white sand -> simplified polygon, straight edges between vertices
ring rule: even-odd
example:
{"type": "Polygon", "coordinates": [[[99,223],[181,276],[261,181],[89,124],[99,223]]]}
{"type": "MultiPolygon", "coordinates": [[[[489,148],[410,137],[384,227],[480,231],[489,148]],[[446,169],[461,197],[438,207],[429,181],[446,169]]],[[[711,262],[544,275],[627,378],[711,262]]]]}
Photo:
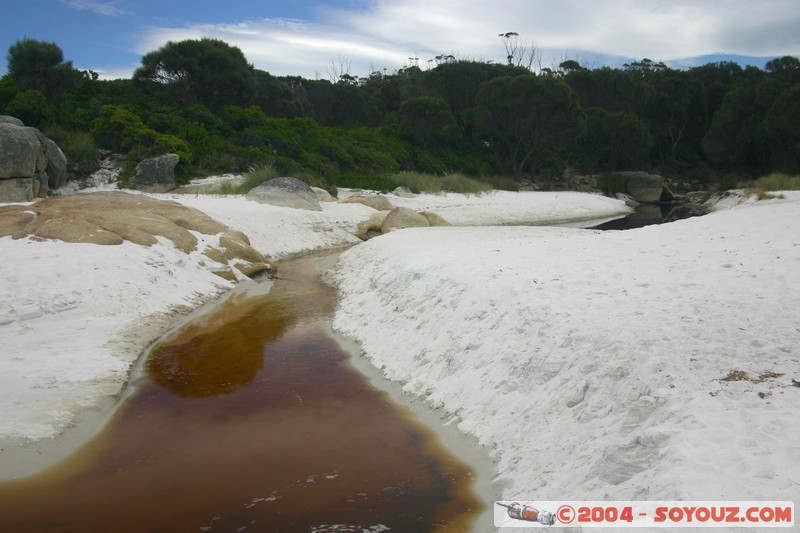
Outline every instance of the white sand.
{"type": "Polygon", "coordinates": [[[490,449],[498,463],[498,477],[509,483],[503,495],[510,500],[732,500],[800,500],[800,427],[795,422],[800,391],[791,381],[800,378],[800,193],[785,193],[788,199],[764,201],[670,224],[618,232],[539,227],[437,228],[395,232],[351,249],[342,256],[338,281],[342,296],[334,327],[360,341],[368,358],[391,379],[404,383],[404,390],[457,418],[460,428],[490,449]],[[748,373],[746,381],[722,381],[734,369],[748,373]],[[767,372],[784,375],[758,379],[767,372]]]}
{"type": "MultiPolygon", "coordinates": [[[[335,326],[362,343],[367,358],[389,378],[444,412],[492,452],[508,499],[800,499],[800,431],[794,421],[800,389],[790,385],[800,372],[800,194],[786,193],[787,199],[763,201],[667,225],[609,233],[550,227],[464,227],[403,230],[360,244],[343,255],[337,276],[342,295],[335,326]],[[731,370],[746,371],[750,381],[721,382],[731,370]],[[785,375],[757,381],[767,371],[785,375]]],[[[184,255],[166,241],[147,249],[130,243],[111,247],[1,238],[0,243],[0,443],[40,440],[57,443],[65,428],[114,402],[141,350],[171,319],[232,287],[199,265],[199,254],[184,255]]],[[[158,195],[196,208],[249,235],[255,247],[273,259],[354,242],[355,225],[375,211],[358,204],[325,204],[322,213],[271,207],[234,197],[158,195]]],[[[460,225],[531,224],[574,218],[599,218],[626,210],[619,201],[581,193],[497,193],[483,196],[425,195],[410,200],[389,196],[394,204],[435,211],[460,225]]],[[[0,475],[2,479],[4,451],[0,451],[0,475]]]]}

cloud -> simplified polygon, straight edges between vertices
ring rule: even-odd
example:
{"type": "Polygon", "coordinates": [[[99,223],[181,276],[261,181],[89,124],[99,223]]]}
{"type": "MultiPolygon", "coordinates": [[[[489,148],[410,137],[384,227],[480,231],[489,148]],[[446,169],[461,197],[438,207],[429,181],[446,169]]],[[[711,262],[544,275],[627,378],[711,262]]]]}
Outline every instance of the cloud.
{"type": "Polygon", "coordinates": [[[742,2],[738,0],[709,0],[702,2],[686,0],[607,0],[600,2],[581,0],[496,0],[492,2],[464,2],[460,0],[374,0],[352,4],[350,9],[319,6],[316,20],[260,19],[225,25],[208,24],[150,28],[136,46],[139,53],[149,52],[172,40],[206,37],[218,38],[239,47],[257,67],[279,75],[326,76],[326,69],[340,58],[347,58],[352,64],[351,74],[364,75],[384,67],[391,71],[407,66],[409,57],[420,57],[420,67],[439,54],[452,54],[459,58],[504,61],[506,55],[498,33],[518,32],[521,41],[536,46],[542,54],[543,66],[550,66],[568,58],[611,56],[668,60],[723,52],[747,55],[796,55],[800,53],[800,5],[794,0],[763,0],[759,2],[742,2]]]}
{"type": "Polygon", "coordinates": [[[79,70],[91,70],[98,73],[99,78],[104,80],[125,79],[130,79],[133,75],[134,72],[139,65],[134,65],[130,66],[111,66],[109,67],[103,66],[88,68],[79,66],[75,67],[79,70]]]}
{"type": "Polygon", "coordinates": [[[116,2],[106,2],[98,0],[59,0],[64,4],[74,9],[82,11],[89,11],[100,15],[111,16],[120,15],[124,13],[123,10],[116,6],[116,2]]]}

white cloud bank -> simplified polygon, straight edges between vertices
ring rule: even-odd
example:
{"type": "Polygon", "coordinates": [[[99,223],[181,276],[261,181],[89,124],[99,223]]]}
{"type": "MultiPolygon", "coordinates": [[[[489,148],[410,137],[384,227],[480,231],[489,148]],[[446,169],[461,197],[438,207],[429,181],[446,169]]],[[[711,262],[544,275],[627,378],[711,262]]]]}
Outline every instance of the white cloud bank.
{"type": "Polygon", "coordinates": [[[451,0],[376,0],[351,9],[319,7],[315,21],[305,21],[267,18],[223,25],[187,24],[181,27],[150,27],[136,45],[136,51],[143,54],[156,49],[169,41],[206,37],[218,38],[239,47],[256,67],[278,75],[296,75],[327,78],[331,63],[345,57],[352,62],[352,74],[361,76],[386,67],[390,72],[408,65],[410,57],[419,57],[421,67],[438,54],[450,54],[463,58],[504,61],[505,53],[498,34],[513,31],[519,34],[521,41],[535,44],[542,52],[542,66],[551,66],[565,59],[600,55],[667,60],[719,53],[757,56],[800,55],[800,6],[793,0],[771,0],[756,2],[736,0],[716,0],[703,2],[614,0],[603,2],[576,0],[502,0],[480,3],[451,0]]]}

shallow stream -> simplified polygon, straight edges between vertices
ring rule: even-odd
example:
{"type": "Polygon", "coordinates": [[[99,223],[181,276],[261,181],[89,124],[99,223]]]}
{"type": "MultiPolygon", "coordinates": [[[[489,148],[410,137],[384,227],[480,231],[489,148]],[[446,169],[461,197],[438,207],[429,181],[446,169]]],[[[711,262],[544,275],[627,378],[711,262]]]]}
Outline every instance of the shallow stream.
{"type": "Polygon", "coordinates": [[[39,475],[0,484],[0,524],[5,531],[96,531],[321,532],[325,531],[414,532],[469,530],[484,506],[472,490],[474,474],[464,463],[449,454],[434,434],[352,367],[329,330],[336,303],[335,290],[319,280],[319,254],[280,263],[278,279],[250,285],[167,337],[152,350],[143,373],[135,379],[136,392],[121,407],[104,430],[69,459],[39,475]]]}

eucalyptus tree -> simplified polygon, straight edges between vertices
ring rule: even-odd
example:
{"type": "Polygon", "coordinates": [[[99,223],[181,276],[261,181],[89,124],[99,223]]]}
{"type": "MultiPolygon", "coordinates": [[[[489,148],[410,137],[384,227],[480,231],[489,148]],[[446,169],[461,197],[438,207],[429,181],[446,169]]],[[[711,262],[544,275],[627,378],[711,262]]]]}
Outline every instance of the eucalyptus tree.
{"type": "Polygon", "coordinates": [[[566,83],[556,78],[524,75],[498,77],[485,82],[479,88],[476,99],[477,104],[476,118],[490,145],[494,146],[516,179],[520,179],[528,168],[535,173],[537,165],[549,158],[556,157],[585,127],[585,119],[577,96],[566,83]]]}
{"type": "Polygon", "coordinates": [[[204,38],[199,40],[186,40],[179,42],[169,42],[161,48],[145,55],[142,59],[142,65],[134,72],[133,79],[137,85],[176,103],[187,105],[199,103],[215,109],[225,105],[249,105],[256,94],[256,80],[253,67],[247,61],[241,50],[220,40],[204,38]]]}
{"type": "Polygon", "coordinates": [[[453,123],[453,115],[447,103],[440,98],[431,96],[420,96],[404,101],[400,107],[399,114],[402,120],[409,126],[416,141],[425,147],[435,149],[440,134],[443,128],[453,123]]]}
{"type": "Polygon", "coordinates": [[[8,50],[8,75],[14,82],[18,89],[23,90],[39,91],[51,102],[57,97],[71,88],[80,74],[74,69],[71,61],[65,61],[61,48],[54,43],[45,42],[26,38],[15,42],[8,50]]]}

